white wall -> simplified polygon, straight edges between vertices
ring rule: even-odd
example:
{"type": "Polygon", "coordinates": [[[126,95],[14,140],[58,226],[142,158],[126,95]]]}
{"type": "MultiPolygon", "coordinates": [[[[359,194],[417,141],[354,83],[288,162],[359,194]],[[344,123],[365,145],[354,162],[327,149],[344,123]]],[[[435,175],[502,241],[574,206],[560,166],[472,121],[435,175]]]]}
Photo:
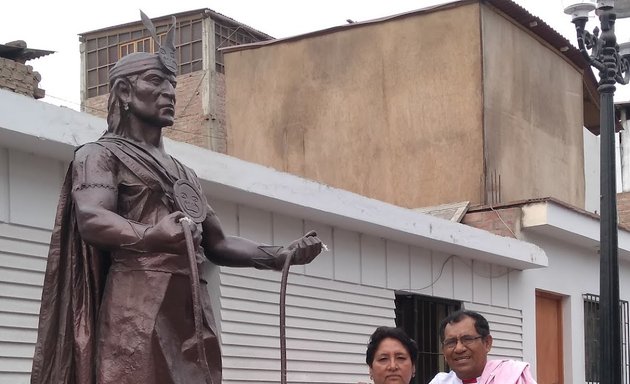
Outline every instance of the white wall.
{"type": "MultiPolygon", "coordinates": [[[[357,231],[263,210],[209,196],[210,201],[222,222],[226,232],[272,244],[285,244],[311,229],[315,229],[330,249],[308,266],[293,268],[288,293],[289,378],[309,382],[355,382],[368,379],[363,357],[368,336],[378,325],[394,325],[394,298],[396,289],[464,301],[489,314],[491,322],[506,323],[499,318],[511,318],[520,324],[520,302],[509,298],[511,269],[413,246],[389,239],[367,235],[357,231]]],[[[67,163],[9,148],[0,148],[0,333],[0,383],[20,384],[28,382],[34,345],[45,262],[59,192],[67,163]]],[[[278,328],[279,273],[275,272],[205,266],[205,276],[212,276],[209,287],[216,309],[224,348],[225,382],[276,382],[279,367],[278,328]]],[[[522,357],[521,331],[496,334],[495,356],[522,357]]]]}
{"type": "Polygon", "coordinates": [[[583,127],[584,155],[585,191],[585,210],[592,212],[599,212],[600,198],[599,193],[600,189],[599,166],[599,151],[600,146],[599,141],[599,136],[596,136],[583,127]]]}
{"type": "Polygon", "coordinates": [[[15,384],[28,382],[37,331],[40,300],[51,229],[53,225],[57,199],[65,166],[62,162],[44,158],[32,154],[0,147],[0,383],[15,384]]]}
{"type": "MultiPolygon", "coordinates": [[[[514,296],[520,296],[514,300],[521,300],[523,304],[523,333],[532,337],[524,338],[524,359],[532,364],[532,372],[536,371],[536,353],[535,349],[536,319],[535,290],[539,289],[563,295],[563,322],[564,330],[563,341],[564,363],[565,367],[564,374],[565,382],[570,383],[584,382],[585,378],[584,333],[584,307],[582,295],[587,293],[599,294],[599,258],[596,250],[574,245],[541,235],[524,231],[525,239],[541,246],[548,253],[549,263],[549,268],[519,272],[511,282],[512,286],[521,288],[511,290],[514,296]]],[[[626,260],[620,260],[620,299],[630,301],[630,263],[626,260]]]]}
{"type": "MultiPolygon", "coordinates": [[[[506,268],[416,247],[383,238],[370,236],[345,228],[340,228],[232,203],[208,196],[227,233],[242,236],[270,244],[286,244],[310,229],[316,229],[331,251],[322,253],[312,264],[304,267],[293,267],[287,292],[288,380],[298,382],[328,382],[351,383],[368,380],[364,357],[369,334],[379,325],[394,325],[395,316],[394,297],[397,290],[464,301],[465,307],[485,314],[491,324],[495,341],[491,357],[523,359],[522,342],[523,335],[520,297],[509,299],[510,281],[515,271],[506,268]]],[[[224,383],[277,383],[279,365],[278,330],[279,273],[246,269],[220,268],[220,325],[224,359],[224,383]]]]}
{"type": "MultiPolygon", "coordinates": [[[[600,198],[600,137],[593,134],[585,128],[583,128],[584,146],[584,161],[585,183],[585,210],[592,212],[599,212],[600,198]]],[[[615,152],[616,174],[616,192],[621,194],[622,190],[620,144],[618,132],[615,136],[615,152]]]]}

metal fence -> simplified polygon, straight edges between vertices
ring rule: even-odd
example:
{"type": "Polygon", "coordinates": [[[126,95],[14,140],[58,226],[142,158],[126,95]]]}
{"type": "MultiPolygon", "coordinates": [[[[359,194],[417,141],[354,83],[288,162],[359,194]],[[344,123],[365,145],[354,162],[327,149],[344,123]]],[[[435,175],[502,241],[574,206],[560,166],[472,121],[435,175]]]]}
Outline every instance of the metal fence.
{"type": "MultiPolygon", "coordinates": [[[[585,378],[587,384],[595,384],[600,382],[599,375],[599,350],[600,346],[599,325],[599,296],[592,294],[584,294],[584,321],[585,343],[585,378]]],[[[630,318],[629,305],[628,301],[620,300],[621,331],[622,341],[621,339],[622,374],[623,384],[630,384],[630,318]]]]}

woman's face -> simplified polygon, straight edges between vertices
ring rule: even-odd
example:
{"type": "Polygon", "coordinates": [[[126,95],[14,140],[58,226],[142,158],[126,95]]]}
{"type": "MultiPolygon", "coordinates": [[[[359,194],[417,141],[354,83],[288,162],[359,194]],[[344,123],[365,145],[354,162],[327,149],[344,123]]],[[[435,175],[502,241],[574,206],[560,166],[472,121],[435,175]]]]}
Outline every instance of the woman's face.
{"type": "Polygon", "coordinates": [[[375,353],[373,362],[370,368],[370,375],[375,384],[409,384],[412,378],[415,374],[415,366],[407,350],[399,340],[392,338],[385,338],[380,343],[375,353]]]}

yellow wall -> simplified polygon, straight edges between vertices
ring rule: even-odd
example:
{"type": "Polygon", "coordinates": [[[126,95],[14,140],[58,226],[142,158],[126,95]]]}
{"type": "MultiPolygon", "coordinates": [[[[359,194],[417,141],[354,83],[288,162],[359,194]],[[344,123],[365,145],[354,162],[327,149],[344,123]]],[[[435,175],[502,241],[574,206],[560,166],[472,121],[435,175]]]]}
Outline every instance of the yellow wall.
{"type": "MultiPolygon", "coordinates": [[[[582,75],[555,52],[487,6],[482,6],[484,65],[484,107],[486,159],[488,178],[495,174],[501,176],[501,200],[505,202],[530,198],[551,196],[578,207],[584,208],[583,133],[582,75]]],[[[488,181],[488,194],[491,187],[488,181]]]]}
{"type": "Polygon", "coordinates": [[[483,165],[480,23],[477,3],[432,13],[411,15],[379,23],[351,26],[341,31],[316,35],[254,49],[236,51],[225,55],[227,94],[228,154],[401,206],[415,207],[467,200],[477,203],[482,199],[483,165]]]}

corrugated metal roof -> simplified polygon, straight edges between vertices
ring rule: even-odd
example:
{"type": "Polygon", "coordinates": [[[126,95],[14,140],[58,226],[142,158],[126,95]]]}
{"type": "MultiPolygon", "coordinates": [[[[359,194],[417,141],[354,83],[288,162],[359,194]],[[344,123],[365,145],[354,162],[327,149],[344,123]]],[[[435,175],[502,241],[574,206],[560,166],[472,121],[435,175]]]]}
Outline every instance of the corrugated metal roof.
{"type": "Polygon", "coordinates": [[[30,60],[39,58],[56,52],[54,51],[37,49],[27,48],[26,42],[19,40],[21,41],[17,41],[4,44],[0,44],[0,57],[20,62],[24,62],[30,60]]]}

